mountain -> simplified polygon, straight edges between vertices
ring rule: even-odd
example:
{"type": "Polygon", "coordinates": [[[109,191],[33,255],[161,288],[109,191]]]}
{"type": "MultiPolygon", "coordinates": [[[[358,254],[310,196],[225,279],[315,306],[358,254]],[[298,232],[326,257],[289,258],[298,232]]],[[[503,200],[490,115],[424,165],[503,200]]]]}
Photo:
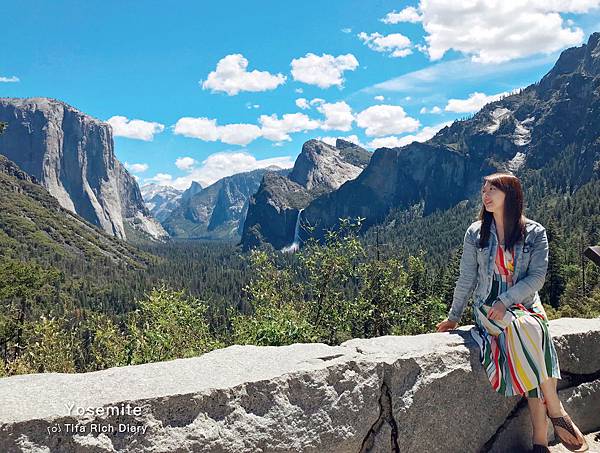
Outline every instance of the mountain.
{"type": "Polygon", "coordinates": [[[154,183],[150,183],[140,187],[140,190],[146,206],[154,217],[160,222],[164,221],[171,213],[175,209],[179,206],[179,202],[184,192],[169,186],[164,186],[154,183]]]}
{"type": "Polygon", "coordinates": [[[163,238],[167,234],[144,205],[141,193],[135,180],[115,157],[112,130],[110,125],[83,113],[61,101],[47,98],[0,98],[0,122],[7,122],[7,128],[0,136],[0,152],[19,166],[22,170],[36,178],[63,207],[79,215],[108,233],[122,239],[127,239],[127,230],[133,235],[141,235],[156,239],[163,238]]]}
{"type": "Polygon", "coordinates": [[[179,238],[212,239],[223,240],[239,240],[243,223],[248,207],[248,200],[257,190],[265,173],[287,174],[290,170],[272,166],[271,167],[235,174],[221,179],[209,186],[198,191],[198,186],[192,186],[181,198],[179,207],[174,210],[162,224],[172,237],[179,238]]]}
{"type": "Polygon", "coordinates": [[[196,194],[203,190],[203,188],[201,184],[193,180],[189,188],[184,191],[181,198],[182,198],[183,202],[184,202],[196,194]]]}
{"type": "Polygon", "coordinates": [[[95,261],[104,262],[123,263],[132,268],[145,268],[150,261],[149,255],[138,250],[129,244],[106,233],[71,211],[62,207],[56,199],[30,175],[20,169],[15,163],[0,154],[0,256],[16,258],[31,258],[41,261],[48,259],[73,263],[73,259],[82,258],[88,263],[95,261]]]}
{"type": "Polygon", "coordinates": [[[538,82],[518,92],[486,105],[471,118],[455,122],[437,133],[432,139],[424,143],[415,142],[400,148],[381,148],[376,150],[368,166],[356,179],[346,182],[334,191],[316,198],[303,210],[303,220],[316,227],[314,235],[321,238],[325,230],[336,226],[340,217],[365,217],[365,227],[381,222],[391,209],[406,209],[413,205],[423,203],[423,215],[450,208],[462,200],[469,199],[480,190],[482,177],[496,171],[511,171],[518,175],[526,171],[535,172],[551,187],[573,191],[600,174],[600,33],[593,33],[585,45],[564,50],[552,69],[538,82]]]}
{"type": "Polygon", "coordinates": [[[371,153],[348,141],[337,139],[335,147],[318,140],[309,140],[304,144],[289,176],[275,175],[266,175],[257,192],[251,199],[243,229],[241,242],[244,250],[265,243],[269,243],[279,250],[296,241],[296,233],[300,212],[316,198],[336,190],[345,183],[358,177],[369,162],[371,153]]]}

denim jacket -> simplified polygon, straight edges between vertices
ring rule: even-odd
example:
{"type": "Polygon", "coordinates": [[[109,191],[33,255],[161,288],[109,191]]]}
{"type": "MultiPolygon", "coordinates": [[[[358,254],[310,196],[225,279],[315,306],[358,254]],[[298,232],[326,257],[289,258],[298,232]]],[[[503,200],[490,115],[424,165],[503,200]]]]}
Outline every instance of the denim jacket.
{"type": "MultiPolygon", "coordinates": [[[[459,322],[469,298],[473,292],[475,306],[486,300],[491,290],[494,270],[494,263],[498,245],[495,222],[491,223],[488,246],[482,249],[478,246],[482,221],[478,220],[470,225],[465,234],[462,254],[460,262],[460,274],[455,287],[452,306],[448,314],[448,320],[459,322]]],[[[544,284],[548,266],[549,246],[545,228],[541,224],[526,218],[526,237],[524,242],[522,238],[515,245],[513,285],[497,297],[508,308],[514,304],[520,303],[529,308],[535,303],[540,301],[538,292],[544,284]]]]}

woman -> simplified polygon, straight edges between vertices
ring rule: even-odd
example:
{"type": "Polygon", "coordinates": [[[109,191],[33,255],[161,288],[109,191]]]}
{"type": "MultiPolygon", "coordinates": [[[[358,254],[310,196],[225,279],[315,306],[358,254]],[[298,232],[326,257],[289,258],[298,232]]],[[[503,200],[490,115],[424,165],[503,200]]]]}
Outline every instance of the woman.
{"type": "Polygon", "coordinates": [[[538,293],[544,283],[548,264],[548,244],[545,227],[523,216],[523,193],[519,179],[511,174],[497,173],[485,177],[481,193],[483,202],[478,221],[471,224],[465,235],[460,267],[460,276],[456,283],[452,306],[446,319],[437,325],[437,332],[443,332],[456,328],[469,298],[474,291],[473,315],[475,324],[470,333],[480,346],[482,364],[494,389],[505,396],[521,395],[527,397],[533,429],[533,452],[547,452],[547,413],[553,423],[555,435],[570,451],[587,452],[588,446],[582,434],[567,414],[558,397],[556,389],[557,380],[561,377],[556,352],[548,328],[548,321],[538,293]]]}

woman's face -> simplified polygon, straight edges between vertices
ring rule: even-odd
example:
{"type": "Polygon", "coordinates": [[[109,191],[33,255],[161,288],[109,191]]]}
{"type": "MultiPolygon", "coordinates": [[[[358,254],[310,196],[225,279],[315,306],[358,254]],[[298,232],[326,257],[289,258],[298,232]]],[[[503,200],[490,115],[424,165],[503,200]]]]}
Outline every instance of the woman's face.
{"type": "Polygon", "coordinates": [[[505,193],[493,185],[486,181],[481,191],[483,204],[488,212],[494,212],[501,213],[504,207],[505,193]]]}

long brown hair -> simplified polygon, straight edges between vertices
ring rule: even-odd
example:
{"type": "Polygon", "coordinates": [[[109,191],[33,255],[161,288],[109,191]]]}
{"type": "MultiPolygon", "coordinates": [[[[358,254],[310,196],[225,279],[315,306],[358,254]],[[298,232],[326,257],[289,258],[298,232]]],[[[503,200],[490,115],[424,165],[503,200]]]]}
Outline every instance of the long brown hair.
{"type": "MultiPolygon", "coordinates": [[[[484,177],[482,187],[488,182],[495,187],[502,191],[505,195],[503,220],[504,226],[505,249],[511,249],[520,239],[525,237],[525,226],[526,218],[523,214],[523,193],[520,181],[517,177],[509,173],[495,173],[484,177]]],[[[479,247],[486,247],[488,244],[491,223],[493,219],[493,213],[486,210],[483,203],[478,217],[482,222],[480,233],[479,247]]]]}

